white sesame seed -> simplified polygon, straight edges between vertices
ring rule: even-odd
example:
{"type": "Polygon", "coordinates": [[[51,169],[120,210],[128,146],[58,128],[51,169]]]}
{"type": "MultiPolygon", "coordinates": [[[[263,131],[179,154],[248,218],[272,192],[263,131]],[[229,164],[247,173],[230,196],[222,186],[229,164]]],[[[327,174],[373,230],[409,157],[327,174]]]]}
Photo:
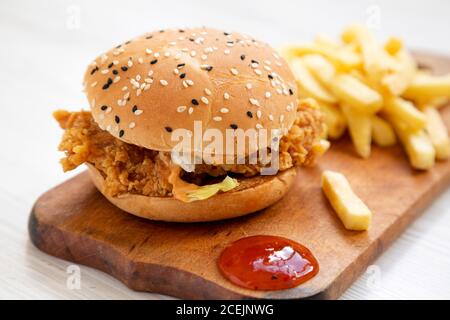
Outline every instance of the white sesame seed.
{"type": "Polygon", "coordinates": [[[258,124],[255,125],[256,129],[261,129],[264,127],[262,125],[258,123],[258,124]]]}
{"type": "Polygon", "coordinates": [[[179,53],[175,55],[175,59],[178,60],[181,58],[181,53],[180,55],[179,53]]]}
{"type": "Polygon", "coordinates": [[[150,70],[147,75],[150,77],[152,76],[154,72],[152,71],[154,70],[150,70]]]}
{"type": "Polygon", "coordinates": [[[144,111],[139,109],[135,111],[134,114],[138,116],[142,114],[143,112],[144,111]]]}
{"type": "Polygon", "coordinates": [[[230,96],[226,91],[224,94],[224,99],[227,100],[231,97],[230,96]]]}
{"type": "Polygon", "coordinates": [[[160,55],[157,51],[154,55],[155,58],[158,58],[160,55]]]}
{"type": "Polygon", "coordinates": [[[282,94],[282,90],[279,88],[276,89],[276,90],[278,94],[282,94]]]}
{"type": "Polygon", "coordinates": [[[283,89],[283,94],[287,96],[288,94],[289,96],[289,92],[288,89],[283,89]]]}
{"type": "Polygon", "coordinates": [[[239,73],[237,69],[233,68],[230,69],[230,70],[233,75],[238,75],[239,73]]]}
{"type": "Polygon", "coordinates": [[[144,92],[145,91],[149,90],[151,85],[150,84],[146,84],[144,88],[144,92]]]}
{"type": "Polygon", "coordinates": [[[229,109],[224,107],[220,109],[220,112],[225,114],[226,113],[230,112],[229,111],[229,109]]]}
{"type": "Polygon", "coordinates": [[[130,92],[129,92],[125,93],[125,94],[123,98],[124,99],[128,99],[130,95],[130,92]]]}
{"type": "Polygon", "coordinates": [[[154,52],[150,49],[146,48],[145,52],[150,55],[151,54],[154,52]]]}
{"type": "Polygon", "coordinates": [[[173,70],[174,74],[178,75],[179,73],[179,72],[178,68],[176,68],[173,70]]]}
{"type": "Polygon", "coordinates": [[[201,59],[203,60],[207,60],[207,55],[203,54],[202,53],[201,59]]]}
{"type": "Polygon", "coordinates": [[[144,82],[151,84],[153,83],[153,79],[149,78],[147,78],[143,80],[146,81],[144,82]]]}
{"type": "Polygon", "coordinates": [[[138,60],[138,61],[141,65],[144,61],[142,57],[139,57],[138,60]]]}
{"type": "Polygon", "coordinates": [[[191,107],[188,109],[188,113],[191,114],[193,113],[194,109],[195,108],[191,107]]]}
{"type": "Polygon", "coordinates": [[[188,86],[187,82],[184,80],[182,83],[185,88],[189,87],[188,86]]]}
{"type": "Polygon", "coordinates": [[[258,63],[254,62],[252,63],[251,64],[252,69],[253,68],[256,68],[260,65],[258,63]]]}
{"type": "Polygon", "coordinates": [[[102,74],[107,74],[109,71],[109,69],[104,69],[102,70],[101,71],[102,74]]]}
{"type": "Polygon", "coordinates": [[[286,110],[288,111],[292,111],[293,107],[290,103],[289,105],[286,106],[286,110]]]}
{"type": "Polygon", "coordinates": [[[217,116],[213,117],[213,120],[217,122],[218,122],[222,121],[222,117],[220,116],[217,116]]]}
{"type": "Polygon", "coordinates": [[[168,52],[165,52],[164,56],[167,57],[168,57],[172,54],[171,53],[167,51],[168,52]]]}
{"type": "Polygon", "coordinates": [[[250,90],[251,88],[252,90],[252,84],[251,83],[247,83],[246,86],[246,88],[250,90]]]}
{"type": "Polygon", "coordinates": [[[265,60],[264,63],[268,65],[271,65],[271,61],[267,60],[265,60]]]}
{"type": "Polygon", "coordinates": [[[227,55],[231,54],[230,53],[230,51],[231,50],[228,49],[224,50],[224,54],[227,55]]]}
{"type": "Polygon", "coordinates": [[[101,63],[105,63],[108,58],[108,56],[106,55],[102,55],[101,58],[101,63]]]}
{"type": "Polygon", "coordinates": [[[168,85],[168,82],[166,80],[162,79],[161,78],[160,83],[161,85],[166,86],[168,85]]]}
{"type": "Polygon", "coordinates": [[[185,106],[181,106],[177,107],[177,112],[179,112],[180,113],[185,111],[187,107],[185,106]]]}
{"type": "Polygon", "coordinates": [[[269,116],[270,121],[273,121],[274,119],[273,115],[271,113],[269,116]]]}
{"type": "Polygon", "coordinates": [[[140,81],[141,80],[141,76],[139,75],[140,74],[136,75],[136,81],[140,81]]]}
{"type": "Polygon", "coordinates": [[[190,53],[191,56],[194,57],[196,56],[196,51],[192,50],[190,53]]]}
{"type": "Polygon", "coordinates": [[[201,97],[201,101],[206,104],[209,104],[209,100],[205,97],[201,97]]]}
{"type": "Polygon", "coordinates": [[[169,45],[174,46],[177,44],[175,43],[177,42],[173,41],[169,43],[169,45]]]}
{"type": "Polygon", "coordinates": [[[192,80],[188,79],[187,81],[186,79],[186,83],[190,86],[194,85],[194,82],[192,80]]]}
{"type": "Polygon", "coordinates": [[[266,65],[265,64],[264,69],[267,71],[271,71],[271,67],[270,67],[266,65]]]}
{"type": "Polygon", "coordinates": [[[132,60],[128,60],[127,65],[129,66],[127,67],[132,67],[133,65],[133,64],[132,60]]]}
{"type": "Polygon", "coordinates": [[[260,106],[259,105],[259,101],[257,99],[251,98],[249,100],[252,105],[260,106]]]}
{"type": "Polygon", "coordinates": [[[206,95],[210,96],[212,93],[208,88],[205,88],[204,91],[206,95]]]}
{"type": "Polygon", "coordinates": [[[92,83],[91,86],[91,87],[95,87],[96,86],[98,82],[96,81],[92,83]]]}
{"type": "Polygon", "coordinates": [[[135,122],[130,122],[128,127],[131,129],[132,129],[136,126],[135,122]]]}
{"type": "Polygon", "coordinates": [[[262,75],[262,74],[261,70],[257,69],[254,69],[254,72],[258,75],[262,75]]]}
{"type": "Polygon", "coordinates": [[[261,118],[262,114],[261,110],[257,110],[256,114],[258,119],[261,118]]]}
{"type": "Polygon", "coordinates": [[[128,88],[129,87],[125,86],[124,87],[123,86],[121,90],[124,91],[128,90],[128,88]]]}
{"type": "Polygon", "coordinates": [[[183,48],[182,50],[183,52],[187,52],[190,50],[187,48],[183,48]]]}

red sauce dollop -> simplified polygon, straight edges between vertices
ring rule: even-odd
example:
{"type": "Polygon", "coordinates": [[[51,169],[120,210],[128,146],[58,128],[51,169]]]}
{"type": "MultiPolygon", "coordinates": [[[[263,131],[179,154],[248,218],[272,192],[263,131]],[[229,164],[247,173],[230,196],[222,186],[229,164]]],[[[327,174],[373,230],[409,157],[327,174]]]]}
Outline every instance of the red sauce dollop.
{"type": "Polygon", "coordinates": [[[299,285],[307,281],[316,275],[320,269],[317,261],[309,249],[296,242],[282,237],[274,236],[258,235],[240,239],[234,242],[223,251],[218,261],[218,265],[223,275],[233,283],[242,287],[255,290],[279,290],[291,288],[299,285]]]}

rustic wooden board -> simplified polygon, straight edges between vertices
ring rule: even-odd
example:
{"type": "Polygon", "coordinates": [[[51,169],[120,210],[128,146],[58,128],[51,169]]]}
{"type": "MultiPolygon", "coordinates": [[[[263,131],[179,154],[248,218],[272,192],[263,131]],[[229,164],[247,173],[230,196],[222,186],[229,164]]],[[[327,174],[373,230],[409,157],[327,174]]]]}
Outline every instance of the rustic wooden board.
{"type": "MultiPolygon", "coordinates": [[[[439,162],[430,172],[419,172],[411,169],[400,147],[395,147],[382,150],[374,147],[372,155],[368,161],[356,157],[350,142],[344,139],[334,144],[330,150],[315,168],[300,170],[296,184],[285,198],[266,210],[244,217],[222,222],[189,224],[179,224],[147,221],[128,214],[113,206],[95,189],[86,172],[75,177],[43,194],[34,205],[29,221],[29,231],[32,242],[40,249],[54,256],[99,269],[110,274],[136,290],[157,292],[179,297],[196,299],[287,298],[317,298],[336,299],[367,267],[450,182],[450,162],[439,162]],[[243,289],[234,285],[221,276],[216,266],[216,261],[221,251],[228,243],[246,236],[259,234],[278,235],[292,239],[308,247],[320,262],[320,272],[315,278],[298,287],[282,291],[255,291],[243,289]],[[320,174],[323,169],[337,170],[344,173],[360,196],[375,213],[369,232],[353,232],[345,230],[320,191],[320,174]]],[[[433,55],[419,54],[417,59],[438,72],[450,72],[450,58],[433,55]]],[[[446,124],[450,127],[450,106],[442,110],[446,124]]]]}

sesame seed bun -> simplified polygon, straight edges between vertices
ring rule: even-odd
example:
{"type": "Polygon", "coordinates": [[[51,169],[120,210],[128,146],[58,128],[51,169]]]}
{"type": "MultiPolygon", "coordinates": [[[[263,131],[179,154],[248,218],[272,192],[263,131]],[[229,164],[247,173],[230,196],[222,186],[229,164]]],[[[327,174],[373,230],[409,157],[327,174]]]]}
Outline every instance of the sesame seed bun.
{"type": "Polygon", "coordinates": [[[103,191],[105,182],[103,176],[94,166],[87,164],[91,178],[98,190],[113,204],[123,210],[140,217],[148,219],[175,222],[201,222],[221,220],[242,216],[265,208],[273,204],[282,198],[288,191],[295,181],[296,175],[295,167],[272,176],[258,176],[250,178],[239,179],[240,186],[226,193],[221,193],[205,200],[186,203],[171,197],[149,197],[141,195],[131,194],[126,194],[119,197],[112,197],[103,191]]]}
{"type": "Polygon", "coordinates": [[[225,133],[225,129],[289,129],[295,120],[297,90],[294,77],[287,64],[269,45],[242,34],[225,32],[209,28],[163,30],[145,34],[124,43],[110,50],[96,59],[87,69],[84,79],[85,90],[92,110],[93,117],[102,129],[108,130],[112,135],[128,143],[159,151],[169,151],[179,142],[171,140],[171,131],[180,128],[193,130],[195,120],[202,121],[203,129],[215,128],[225,133]]]}

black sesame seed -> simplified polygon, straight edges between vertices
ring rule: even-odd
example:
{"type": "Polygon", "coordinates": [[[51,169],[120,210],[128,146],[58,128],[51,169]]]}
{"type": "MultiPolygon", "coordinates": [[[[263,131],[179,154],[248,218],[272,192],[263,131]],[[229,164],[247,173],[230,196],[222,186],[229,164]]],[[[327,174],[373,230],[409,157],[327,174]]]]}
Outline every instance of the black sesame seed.
{"type": "Polygon", "coordinates": [[[291,95],[293,95],[294,94],[292,89],[289,89],[290,96],[291,95]]]}
{"type": "Polygon", "coordinates": [[[101,106],[101,110],[104,111],[108,108],[106,105],[102,105],[104,106],[101,106]]]}
{"type": "Polygon", "coordinates": [[[116,123],[120,123],[120,117],[116,115],[115,117],[115,121],[116,123]]]}
{"type": "Polygon", "coordinates": [[[185,66],[185,63],[181,63],[177,65],[177,68],[181,68],[185,66]]]}
{"type": "Polygon", "coordinates": [[[212,70],[214,68],[212,66],[208,66],[204,69],[208,71],[208,72],[212,70]]]}
{"type": "Polygon", "coordinates": [[[180,78],[183,79],[184,79],[186,75],[187,74],[183,73],[181,75],[180,73],[180,78]]]}
{"type": "Polygon", "coordinates": [[[234,41],[230,41],[232,40],[226,42],[229,44],[234,44],[234,41]]]}
{"type": "Polygon", "coordinates": [[[127,41],[124,43],[127,45],[131,43],[131,40],[127,41]]]}
{"type": "Polygon", "coordinates": [[[159,61],[156,59],[153,60],[149,63],[152,64],[152,65],[157,63],[159,61]]]}
{"type": "Polygon", "coordinates": [[[135,104],[132,109],[133,114],[135,111],[137,111],[138,108],[135,104]]]}
{"type": "Polygon", "coordinates": [[[230,124],[230,126],[232,129],[236,129],[239,127],[235,124],[230,124]]]}
{"type": "Polygon", "coordinates": [[[93,68],[90,74],[93,75],[96,71],[100,70],[99,69],[97,65],[94,69],[93,68]]]}
{"type": "Polygon", "coordinates": [[[182,29],[177,30],[180,32],[178,33],[184,33],[186,31],[182,29]]]}
{"type": "Polygon", "coordinates": [[[228,36],[230,34],[226,32],[222,33],[226,36],[228,36]]]}
{"type": "Polygon", "coordinates": [[[104,84],[102,88],[104,90],[108,89],[109,88],[109,84],[104,84]]]}
{"type": "Polygon", "coordinates": [[[189,41],[194,42],[195,40],[193,38],[189,38],[189,41]]]}
{"type": "Polygon", "coordinates": [[[113,82],[114,81],[110,78],[108,78],[107,83],[109,85],[111,85],[113,82]]]}
{"type": "Polygon", "coordinates": [[[272,80],[273,78],[274,77],[270,74],[269,73],[268,78],[272,80]]]}
{"type": "Polygon", "coordinates": [[[119,133],[119,137],[123,137],[124,134],[124,130],[120,130],[119,133]]]}
{"type": "Polygon", "coordinates": [[[122,65],[121,70],[125,72],[126,71],[128,70],[128,67],[124,66],[123,67],[122,65]]]}
{"type": "Polygon", "coordinates": [[[244,61],[246,57],[243,53],[240,57],[241,60],[244,61]]]}
{"type": "Polygon", "coordinates": [[[146,39],[152,39],[154,37],[151,35],[147,36],[146,35],[146,39]]]}
{"type": "Polygon", "coordinates": [[[108,66],[108,68],[111,68],[114,64],[111,62],[108,66]]]}
{"type": "Polygon", "coordinates": [[[118,70],[114,70],[111,72],[115,75],[119,74],[118,73],[118,70]]]}
{"type": "Polygon", "coordinates": [[[163,29],[162,29],[158,32],[163,33],[166,31],[163,29]]]}
{"type": "Polygon", "coordinates": [[[166,128],[165,126],[165,130],[170,133],[171,132],[174,130],[172,128],[167,126],[166,128]]]}
{"type": "Polygon", "coordinates": [[[199,105],[199,103],[196,99],[192,99],[191,101],[193,105],[197,105],[195,106],[199,105]]]}
{"type": "Polygon", "coordinates": [[[259,62],[255,60],[251,60],[252,64],[253,63],[259,64],[259,62]]]}
{"type": "Polygon", "coordinates": [[[246,113],[249,118],[253,118],[253,115],[251,111],[247,111],[247,113],[246,113]]]}
{"type": "Polygon", "coordinates": [[[120,44],[115,47],[117,49],[118,49],[123,45],[121,44],[120,44]]]}

